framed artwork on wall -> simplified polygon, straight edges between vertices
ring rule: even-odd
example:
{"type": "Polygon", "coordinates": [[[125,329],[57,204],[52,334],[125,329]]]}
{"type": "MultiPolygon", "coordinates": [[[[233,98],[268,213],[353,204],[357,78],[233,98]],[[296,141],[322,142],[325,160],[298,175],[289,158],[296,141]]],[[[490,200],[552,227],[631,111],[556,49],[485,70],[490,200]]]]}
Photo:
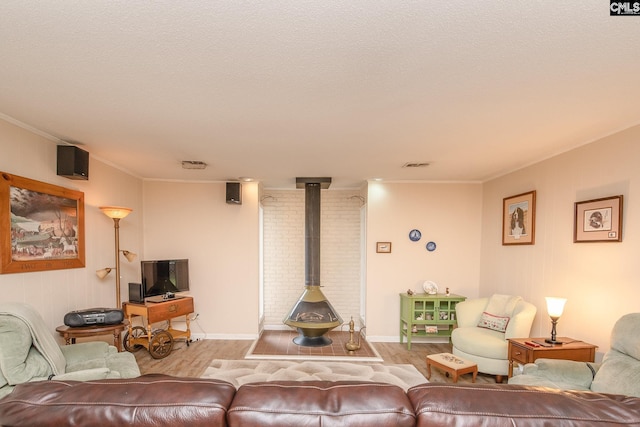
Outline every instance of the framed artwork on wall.
{"type": "Polygon", "coordinates": [[[0,274],[30,272],[85,267],[84,223],[84,193],[58,186],[37,181],[0,171],[0,274]]]}
{"type": "Polygon", "coordinates": [[[391,242],[377,242],[376,245],[376,252],[379,253],[391,253],[391,246],[392,246],[391,242]]]}
{"type": "Polygon", "coordinates": [[[622,241],[622,225],[623,195],[590,200],[575,203],[574,218],[574,243],[589,242],[618,242],[622,241]]]}
{"type": "Polygon", "coordinates": [[[530,245],[535,243],[535,214],[536,190],[508,197],[503,199],[503,218],[502,241],[502,245],[530,245]]]}

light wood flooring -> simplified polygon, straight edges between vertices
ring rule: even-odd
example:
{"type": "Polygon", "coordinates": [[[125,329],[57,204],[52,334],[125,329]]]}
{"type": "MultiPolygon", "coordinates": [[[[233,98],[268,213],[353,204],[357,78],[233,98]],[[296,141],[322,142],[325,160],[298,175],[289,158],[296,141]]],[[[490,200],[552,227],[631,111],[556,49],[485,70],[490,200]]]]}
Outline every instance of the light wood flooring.
{"type": "MultiPolygon", "coordinates": [[[[159,373],[176,376],[198,377],[202,375],[209,364],[214,359],[223,359],[236,360],[243,359],[253,343],[251,340],[202,340],[193,342],[188,347],[184,341],[175,341],[172,353],[162,359],[153,359],[147,350],[143,348],[134,353],[142,374],[159,373]]],[[[451,344],[433,344],[413,343],[410,351],[406,349],[406,344],[377,342],[372,344],[387,364],[412,364],[426,377],[426,366],[425,359],[427,355],[445,352],[451,352],[451,344]]],[[[436,368],[432,368],[431,382],[452,382],[452,379],[436,368]]],[[[495,383],[495,377],[479,373],[476,380],[477,383],[495,383]]],[[[471,382],[472,374],[466,374],[459,377],[458,383],[471,382]]]]}

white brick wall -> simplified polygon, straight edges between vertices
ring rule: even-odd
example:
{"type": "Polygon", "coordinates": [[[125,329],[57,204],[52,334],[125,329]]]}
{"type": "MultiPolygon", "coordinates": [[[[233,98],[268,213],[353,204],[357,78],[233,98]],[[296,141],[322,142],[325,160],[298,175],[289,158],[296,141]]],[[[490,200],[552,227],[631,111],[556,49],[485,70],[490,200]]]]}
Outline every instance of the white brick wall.
{"type": "MultiPolygon", "coordinates": [[[[283,326],[283,320],[303,292],[305,280],[304,239],[304,203],[305,195],[304,190],[271,190],[266,192],[263,198],[264,216],[264,302],[265,326],[283,326]]],[[[320,281],[322,285],[322,291],[346,324],[352,315],[357,321],[360,311],[360,276],[361,272],[360,257],[360,199],[352,197],[357,191],[335,190],[321,190],[321,260],[320,281]]]]}

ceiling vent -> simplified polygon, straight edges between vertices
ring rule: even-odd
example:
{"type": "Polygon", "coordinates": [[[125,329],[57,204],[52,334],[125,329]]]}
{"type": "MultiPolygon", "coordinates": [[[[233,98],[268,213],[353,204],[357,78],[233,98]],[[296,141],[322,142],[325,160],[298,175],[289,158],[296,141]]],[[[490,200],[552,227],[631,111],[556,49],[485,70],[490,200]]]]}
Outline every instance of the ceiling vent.
{"type": "Polygon", "coordinates": [[[428,162],[407,162],[401,167],[406,168],[423,168],[428,166],[431,164],[428,162]]]}
{"type": "Polygon", "coordinates": [[[182,168],[185,169],[205,169],[208,165],[204,162],[200,161],[182,161],[182,168]]]}

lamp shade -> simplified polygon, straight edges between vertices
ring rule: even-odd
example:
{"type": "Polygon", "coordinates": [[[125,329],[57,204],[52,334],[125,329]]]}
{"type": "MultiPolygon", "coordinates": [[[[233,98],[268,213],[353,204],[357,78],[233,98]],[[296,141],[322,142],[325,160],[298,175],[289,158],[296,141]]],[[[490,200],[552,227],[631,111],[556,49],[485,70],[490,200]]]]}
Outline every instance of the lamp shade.
{"type": "Polygon", "coordinates": [[[132,212],[132,208],[113,206],[107,206],[98,208],[107,216],[113,219],[121,219],[126,217],[132,212]]]}
{"type": "Polygon", "coordinates": [[[128,262],[132,262],[136,259],[137,255],[138,254],[125,250],[121,250],[122,254],[124,255],[128,262]]]}
{"type": "Polygon", "coordinates": [[[96,271],[96,275],[101,279],[103,279],[111,272],[112,268],[104,268],[96,271]]]}
{"type": "Polygon", "coordinates": [[[548,313],[551,318],[558,318],[562,316],[565,304],[567,300],[566,298],[552,297],[545,297],[547,305],[547,309],[548,313]]]}

